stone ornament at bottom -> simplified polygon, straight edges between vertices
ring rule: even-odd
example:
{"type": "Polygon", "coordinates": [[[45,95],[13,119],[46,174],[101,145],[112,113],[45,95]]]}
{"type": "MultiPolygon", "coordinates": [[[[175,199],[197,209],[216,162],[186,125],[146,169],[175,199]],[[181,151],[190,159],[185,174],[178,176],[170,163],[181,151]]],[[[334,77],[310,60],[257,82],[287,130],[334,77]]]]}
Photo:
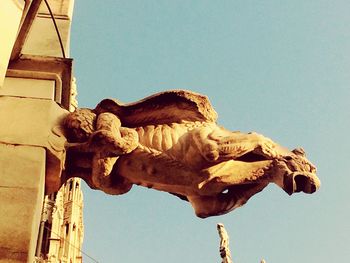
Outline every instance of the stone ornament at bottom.
{"type": "Polygon", "coordinates": [[[290,151],[278,145],[268,138],[256,133],[244,133],[227,130],[216,123],[217,115],[207,97],[190,91],[174,90],[156,94],[134,103],[124,104],[112,99],[106,99],[100,102],[95,109],[78,109],[65,118],[64,127],[68,141],[66,146],[67,154],[65,170],[62,177],[63,181],[73,177],[79,177],[85,180],[91,188],[101,190],[109,194],[123,194],[129,191],[134,184],[170,193],[190,202],[197,216],[204,218],[210,216],[221,215],[245,204],[249,198],[261,191],[271,182],[276,184],[290,195],[296,192],[313,193],[319,188],[320,182],[316,175],[316,167],[305,158],[305,153],[301,148],[290,151]]]}

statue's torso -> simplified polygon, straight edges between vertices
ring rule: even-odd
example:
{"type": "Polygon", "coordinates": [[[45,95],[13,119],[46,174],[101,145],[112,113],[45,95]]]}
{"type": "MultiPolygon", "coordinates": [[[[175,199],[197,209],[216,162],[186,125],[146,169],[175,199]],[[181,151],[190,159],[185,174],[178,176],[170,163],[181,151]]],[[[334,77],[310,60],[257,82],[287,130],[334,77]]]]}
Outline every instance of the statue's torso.
{"type": "Polygon", "coordinates": [[[199,153],[196,145],[194,141],[193,136],[198,129],[204,129],[214,130],[218,127],[215,123],[199,122],[185,122],[181,123],[177,123],[157,125],[150,125],[143,127],[139,127],[135,128],[139,137],[139,147],[148,150],[160,152],[170,158],[179,161],[185,165],[191,167],[199,168],[203,162],[203,158],[199,153]]]}

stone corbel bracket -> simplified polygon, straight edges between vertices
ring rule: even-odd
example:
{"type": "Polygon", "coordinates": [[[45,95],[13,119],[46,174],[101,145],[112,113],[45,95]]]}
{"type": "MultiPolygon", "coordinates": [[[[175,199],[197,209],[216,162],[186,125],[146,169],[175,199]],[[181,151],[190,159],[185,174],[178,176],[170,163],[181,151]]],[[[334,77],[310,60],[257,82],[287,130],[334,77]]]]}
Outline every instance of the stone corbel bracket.
{"type": "MultiPolygon", "coordinates": [[[[58,190],[61,184],[60,177],[62,171],[64,167],[65,159],[65,147],[66,139],[59,125],[66,116],[68,112],[57,105],[54,101],[42,99],[8,97],[4,96],[0,98],[0,112],[5,113],[0,115],[0,122],[2,126],[0,130],[0,143],[4,144],[19,145],[42,147],[46,149],[46,179],[45,188],[46,193],[58,190]]],[[[31,175],[22,175],[26,177],[31,175]]]]}

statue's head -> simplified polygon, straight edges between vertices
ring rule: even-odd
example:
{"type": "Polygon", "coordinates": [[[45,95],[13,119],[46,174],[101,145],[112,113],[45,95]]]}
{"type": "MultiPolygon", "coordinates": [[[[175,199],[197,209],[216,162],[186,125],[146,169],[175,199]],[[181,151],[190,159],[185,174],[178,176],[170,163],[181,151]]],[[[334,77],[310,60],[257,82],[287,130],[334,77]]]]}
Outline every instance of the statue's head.
{"type": "Polygon", "coordinates": [[[297,192],[302,192],[310,194],[315,192],[320,186],[320,181],[316,175],[316,167],[309,161],[306,158],[304,150],[301,148],[297,148],[290,153],[277,159],[276,160],[274,165],[276,170],[275,183],[279,185],[282,189],[290,195],[297,192]]]}
{"type": "Polygon", "coordinates": [[[86,142],[94,130],[96,128],[94,128],[96,120],[96,115],[92,110],[88,109],[82,108],[68,114],[65,120],[65,121],[64,125],[67,133],[67,137],[70,142],[86,142]]]}
{"type": "Polygon", "coordinates": [[[304,150],[300,148],[290,151],[280,146],[276,145],[276,150],[277,156],[273,157],[250,152],[235,160],[230,160],[219,164],[208,169],[208,178],[200,186],[202,196],[192,196],[188,198],[195,210],[197,216],[204,218],[210,216],[225,214],[245,204],[252,196],[261,191],[270,183],[275,183],[290,195],[294,193],[301,192],[310,194],[316,191],[320,186],[320,181],[316,175],[316,167],[306,158],[304,150]]]}

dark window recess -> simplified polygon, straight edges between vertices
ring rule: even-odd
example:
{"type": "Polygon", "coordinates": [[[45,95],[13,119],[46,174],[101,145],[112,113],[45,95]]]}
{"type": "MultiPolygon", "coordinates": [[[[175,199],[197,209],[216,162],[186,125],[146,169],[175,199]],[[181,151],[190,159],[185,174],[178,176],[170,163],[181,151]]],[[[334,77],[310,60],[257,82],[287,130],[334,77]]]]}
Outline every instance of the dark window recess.
{"type": "Polygon", "coordinates": [[[68,235],[69,231],[69,223],[66,223],[65,225],[66,237],[68,235]]]}

